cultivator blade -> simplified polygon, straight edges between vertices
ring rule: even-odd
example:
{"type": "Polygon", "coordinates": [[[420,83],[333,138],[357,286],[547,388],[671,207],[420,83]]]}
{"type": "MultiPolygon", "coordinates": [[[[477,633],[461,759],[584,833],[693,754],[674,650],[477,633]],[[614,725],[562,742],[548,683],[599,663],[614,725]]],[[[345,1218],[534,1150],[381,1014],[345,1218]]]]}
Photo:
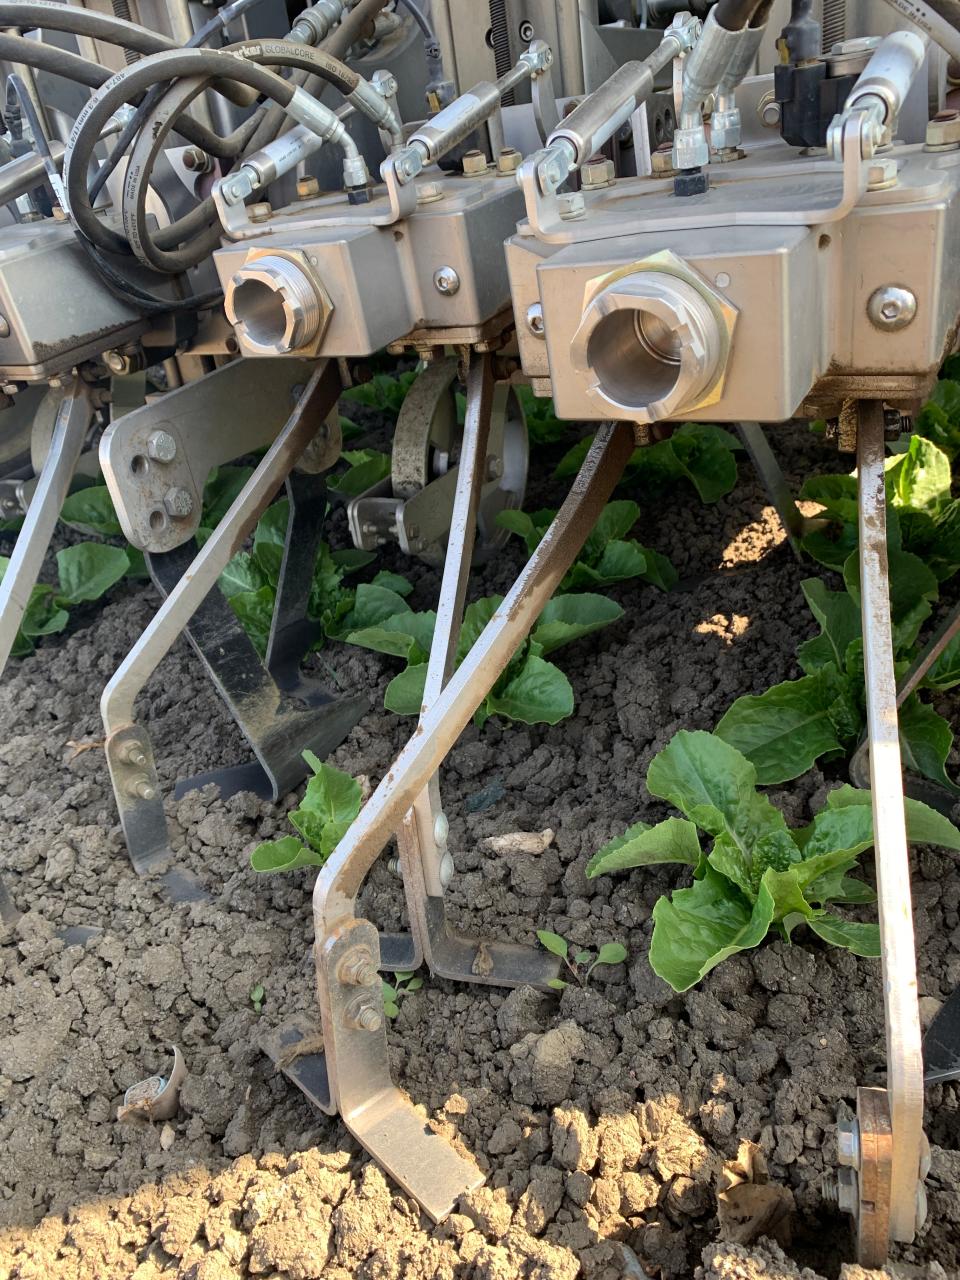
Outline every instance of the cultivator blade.
{"type": "MultiPolygon", "coordinates": [[[[324,689],[300,681],[298,661],[315,636],[311,624],[302,622],[325,504],[321,482],[314,476],[291,476],[292,469],[321,432],[341,390],[335,362],[322,362],[311,375],[288,420],[221,521],[195,557],[182,542],[151,556],[151,570],[166,599],[106,688],[100,705],[106,733],[106,754],[128,849],[137,872],[148,873],[171,856],[160,786],[149,735],[133,716],[136,696],[179,635],[186,630],[213,680],[257,756],[257,765],[191,779],[184,787],[216,782],[228,793],[246,787],[277,799],[306,774],[301,754],[306,745],[325,755],[344,738],[369,705],[365,697],[332,698],[324,689]],[[265,666],[216,586],[218,578],[280,486],[287,483],[291,509],[275,611],[265,666]]],[[[133,413],[124,420],[122,431],[103,438],[113,469],[121,452],[137,445],[137,435],[156,425],[149,417],[142,427],[133,413]]],[[[139,518],[122,505],[122,486],[114,494],[127,525],[134,526],[139,518]]],[[[200,485],[208,472],[210,457],[202,457],[200,485]]],[[[167,540],[165,524],[158,532],[167,540]]],[[[191,401],[202,409],[203,399],[191,401]]]]}

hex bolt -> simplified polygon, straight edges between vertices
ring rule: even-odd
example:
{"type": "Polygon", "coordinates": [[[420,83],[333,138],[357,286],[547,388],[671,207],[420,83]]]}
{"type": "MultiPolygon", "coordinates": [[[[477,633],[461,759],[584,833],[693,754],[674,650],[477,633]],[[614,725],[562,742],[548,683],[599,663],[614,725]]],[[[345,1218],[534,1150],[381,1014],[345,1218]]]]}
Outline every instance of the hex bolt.
{"type": "Polygon", "coordinates": [[[372,954],[368,948],[363,946],[353,948],[343,957],[337,968],[337,976],[339,981],[347,985],[371,986],[377,983],[379,975],[372,954]]]}
{"type": "Polygon", "coordinates": [[[108,350],[103,353],[104,363],[110,371],[116,374],[124,374],[128,372],[129,362],[125,356],[120,352],[115,350],[108,350]]]}
{"type": "Polygon", "coordinates": [[[858,1169],[860,1164],[860,1152],[859,1129],[858,1123],[855,1117],[842,1118],[838,1121],[837,1132],[837,1163],[843,1167],[858,1169]]]}
{"type": "Polygon", "coordinates": [[[867,301],[867,313],[871,323],[878,329],[893,332],[906,327],[915,318],[917,309],[917,297],[911,290],[901,286],[887,285],[874,290],[867,301]]]}
{"type": "Polygon", "coordinates": [[[558,198],[558,210],[560,218],[564,220],[576,220],[585,216],[585,202],[582,194],[576,192],[561,194],[558,198]]]}
{"type": "Polygon", "coordinates": [[[460,287],[460,279],[458,274],[452,266],[442,266],[433,274],[434,285],[438,292],[445,296],[451,296],[457,293],[460,287]]]}
{"type": "Polygon", "coordinates": [[[149,435],[147,443],[147,453],[150,458],[164,464],[170,463],[175,459],[177,452],[177,444],[175,439],[169,432],[162,430],[156,430],[149,435]]]}
{"type": "Polygon", "coordinates": [[[768,91],[759,98],[757,106],[757,112],[762,125],[767,128],[779,128],[782,108],[780,103],[774,98],[772,91],[768,91]]]}
{"type": "Polygon", "coordinates": [[[256,223],[263,222],[269,220],[272,214],[272,206],[270,202],[263,201],[254,203],[247,207],[247,211],[250,221],[256,223]]]}
{"type": "Polygon", "coordinates": [[[519,167],[522,160],[521,152],[517,149],[512,147],[507,147],[500,150],[497,159],[497,168],[499,173],[505,175],[511,175],[515,173],[519,167]]]}
{"type": "Polygon", "coordinates": [[[144,768],[147,764],[147,757],[140,744],[135,741],[129,741],[124,747],[121,753],[122,759],[127,763],[135,767],[144,768]]]}
{"type": "Polygon", "coordinates": [[[444,193],[441,183],[432,181],[430,182],[423,182],[417,185],[417,204],[429,204],[443,199],[444,193]]]}
{"type": "Polygon", "coordinates": [[[8,321],[5,316],[0,315],[0,338],[7,338],[10,334],[10,326],[8,321]]]}
{"type": "Polygon", "coordinates": [[[542,339],[545,334],[545,327],[542,306],[540,303],[534,303],[527,309],[526,316],[527,327],[534,336],[542,339]]]}
{"type": "Polygon", "coordinates": [[[129,794],[134,797],[146,801],[150,801],[156,798],[156,790],[147,776],[141,775],[130,782],[127,789],[129,794]]]}
{"type": "Polygon", "coordinates": [[[190,171],[201,174],[211,171],[213,167],[213,159],[199,147],[189,147],[182,153],[182,160],[184,167],[190,171]]]}
{"type": "Polygon", "coordinates": [[[487,156],[477,148],[466,152],[462,159],[462,170],[465,175],[476,176],[486,173],[488,166],[487,156]]]}
{"type": "Polygon", "coordinates": [[[876,158],[869,163],[868,170],[868,176],[867,191],[873,191],[886,190],[895,187],[898,181],[898,164],[896,160],[892,158],[876,158]]]}
{"type": "Polygon", "coordinates": [[[605,157],[599,157],[589,161],[581,168],[581,183],[583,188],[588,189],[604,188],[612,185],[615,180],[615,167],[613,161],[605,157]]]}
{"type": "Polygon", "coordinates": [[[926,129],[925,150],[932,151],[952,151],[960,148],[960,112],[953,110],[946,110],[937,113],[928,123],[926,129]]]}
{"type": "Polygon", "coordinates": [[[445,846],[449,835],[449,822],[444,812],[442,811],[437,814],[434,824],[434,837],[435,843],[439,846],[445,846]]]}
{"type": "Polygon", "coordinates": [[[183,519],[190,516],[194,508],[194,501],[190,492],[182,486],[171,486],[166,492],[163,499],[164,508],[170,517],[178,519],[183,519]]]}
{"type": "Polygon", "coordinates": [[[368,997],[362,997],[352,1003],[344,1010],[343,1023],[347,1028],[375,1032],[380,1030],[383,1024],[383,1013],[369,1002],[368,997]]]}
{"type": "Polygon", "coordinates": [[[314,198],[320,194],[320,186],[317,178],[308,176],[298,179],[296,189],[298,199],[303,200],[314,198]]]}

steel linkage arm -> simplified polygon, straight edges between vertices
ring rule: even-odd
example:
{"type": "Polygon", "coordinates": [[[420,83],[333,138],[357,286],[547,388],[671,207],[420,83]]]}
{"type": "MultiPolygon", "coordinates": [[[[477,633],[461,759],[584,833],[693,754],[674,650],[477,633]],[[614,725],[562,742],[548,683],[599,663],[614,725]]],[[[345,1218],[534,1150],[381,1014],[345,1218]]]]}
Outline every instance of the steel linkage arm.
{"type": "Polygon", "coordinates": [[[530,630],[583,545],[622,472],[635,444],[629,423],[602,425],[568,496],[542,542],[460,666],[422,717],[412,737],[319,874],[314,891],[315,949],[318,992],[331,1107],[339,1111],[348,1129],[436,1221],[445,1216],[463,1193],[483,1180],[477,1169],[432,1132],[391,1080],[377,969],[381,960],[375,926],[355,916],[355,898],[369,869],[431,778],[530,630]]]}

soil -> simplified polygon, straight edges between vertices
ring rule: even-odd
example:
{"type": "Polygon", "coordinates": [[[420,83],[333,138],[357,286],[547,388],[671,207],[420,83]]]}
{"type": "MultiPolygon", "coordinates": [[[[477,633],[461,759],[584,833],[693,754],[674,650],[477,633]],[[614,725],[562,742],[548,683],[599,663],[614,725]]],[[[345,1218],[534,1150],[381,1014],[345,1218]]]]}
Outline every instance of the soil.
{"type": "MultiPolygon", "coordinates": [[[[581,947],[622,941],[629,959],[555,995],[466,986],[433,979],[404,999],[388,1034],[394,1078],[439,1129],[471,1148],[488,1180],[436,1228],[392,1185],[338,1123],[313,1109],[258,1048],[263,1032],[295,1013],[314,1015],[310,871],[257,878],[247,860],[258,841],[290,832],[285,815],[298,796],[271,805],[246,794],[222,802],[211,789],[168,803],[176,853],[205,884],[209,900],[174,906],[159,879],[137,877],[126,856],[100,742],[99,692],[157,607],[151,588],[130,585],[73,614],[69,630],[12,667],[0,689],[0,870],[23,916],[0,935],[0,1276],[18,1280],[156,1280],[438,1277],[462,1280],[611,1280],[623,1276],[730,1280],[834,1279],[851,1253],[847,1224],[821,1197],[821,1174],[834,1169],[836,1108],[862,1084],[882,1081],[885,1058],[879,966],[807,938],[792,947],[776,941],[727,962],[683,998],[654,976],[647,961],[653,903],[679,880],[675,867],[585,880],[586,859],[632,821],[666,816],[642,785],[649,759],[680,728],[711,728],[733,698],[795,674],[795,645],[813,630],[784,533],[745,461],[736,490],[711,508],[680,487],[643,515],[640,538],[673,558],[683,581],[673,594],[630,583],[610,592],[626,609],[622,621],[560,654],[577,696],[575,716],[553,728],[490,723],[466,731],[441,772],[457,870],[448,897],[457,924],[527,943],[547,927],[581,947]],[[792,1244],[746,1247],[718,1240],[717,1177],[745,1140],[760,1146],[771,1182],[795,1197],[792,1244]],[[125,1089],[166,1066],[175,1042],[190,1068],[177,1115],[166,1124],[116,1119],[125,1089]],[[556,841],[538,855],[491,855],[480,846],[485,836],[551,827],[556,841]],[[96,931],[78,943],[61,932],[77,925],[96,931]]],[[[154,675],[139,703],[169,795],[175,778],[247,758],[242,741],[190,648],[181,640],[154,675]]],[[[933,1143],[927,1224],[915,1243],[894,1255],[899,1276],[960,1276],[960,1092],[949,1084],[928,1090],[927,1130],[933,1143]]],[[[960,880],[949,857],[925,848],[913,867],[920,989],[927,1017],[960,981],[960,880]]],[[[339,767],[379,781],[413,725],[377,708],[331,757],[339,767]]],[[[368,689],[378,707],[395,660],[333,644],[309,663],[347,689],[368,689]]],[[[401,886],[383,857],[361,896],[361,911],[386,930],[403,923],[401,886]]],[[[807,431],[786,428],[776,442],[791,480],[838,463],[807,431]]],[[[771,795],[797,825],[843,775],[815,770],[771,795]]],[[[523,560],[518,540],[472,579],[477,594],[506,589],[523,560]]],[[[438,573],[386,551],[382,562],[415,580],[414,607],[432,607],[438,573]]],[[[532,505],[560,499],[548,451],[531,492],[532,505]]],[[[330,539],[346,541],[341,512],[330,539]]]]}

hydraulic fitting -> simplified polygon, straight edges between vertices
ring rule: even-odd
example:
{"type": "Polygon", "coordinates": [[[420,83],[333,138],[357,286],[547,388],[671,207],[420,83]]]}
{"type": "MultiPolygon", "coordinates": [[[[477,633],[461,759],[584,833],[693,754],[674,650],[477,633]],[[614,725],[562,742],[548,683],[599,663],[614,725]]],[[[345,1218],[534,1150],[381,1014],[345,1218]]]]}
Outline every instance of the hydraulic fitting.
{"type": "Polygon", "coordinates": [[[678,127],[674,135],[673,168],[680,170],[699,168],[709,162],[709,150],[702,116],[703,104],[718,86],[739,54],[745,41],[752,44],[749,28],[730,32],[716,21],[716,9],[711,9],[698,40],[684,61],[682,81],[682,102],[678,127]]]}
{"type": "Polygon", "coordinates": [[[224,306],[227,318],[233,326],[242,345],[248,353],[258,355],[317,354],[334,306],[322,284],[312,271],[304,254],[294,250],[277,250],[267,253],[254,251],[228,281],[224,294],[224,306]]]}
{"type": "Polygon", "coordinates": [[[755,61],[766,28],[765,24],[757,27],[747,27],[740,32],[740,41],[723,75],[718,83],[716,103],[710,122],[710,144],[715,151],[725,151],[739,147],[741,139],[741,115],[735,99],[735,91],[749,73],[755,61]]]}
{"type": "Polygon", "coordinates": [[[588,282],[581,322],[570,343],[570,364],[588,378],[587,392],[618,417],[644,422],[675,418],[719,399],[736,316],[734,306],[672,252],[666,251],[588,282]]]}

